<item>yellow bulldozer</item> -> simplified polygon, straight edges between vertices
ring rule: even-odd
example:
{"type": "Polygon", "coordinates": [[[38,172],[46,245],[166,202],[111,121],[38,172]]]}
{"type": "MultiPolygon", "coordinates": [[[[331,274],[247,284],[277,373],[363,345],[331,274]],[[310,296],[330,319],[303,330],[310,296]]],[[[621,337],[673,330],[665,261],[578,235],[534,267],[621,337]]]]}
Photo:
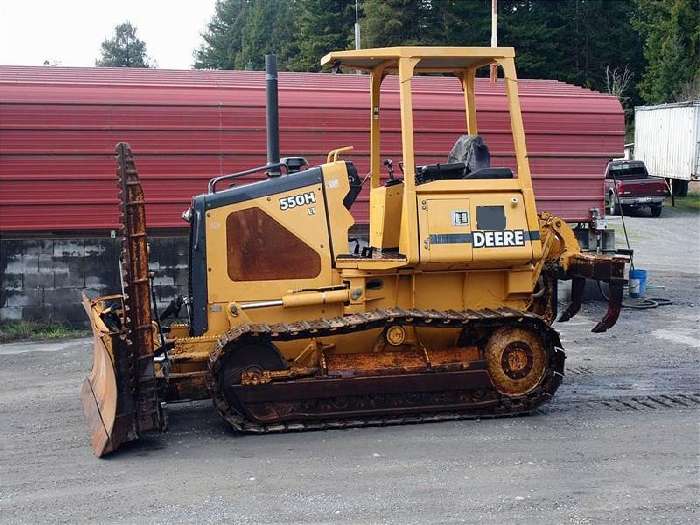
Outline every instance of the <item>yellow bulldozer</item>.
{"type": "Polygon", "coordinates": [[[205,194],[196,196],[183,216],[190,224],[188,322],[163,327],[154,313],[155,300],[149,276],[144,196],[128,144],[117,145],[117,165],[123,230],[121,294],[83,300],[94,334],[94,365],[80,393],[95,454],[100,457],[147,432],[166,429],[165,403],[211,398],[217,411],[236,431],[258,433],[528,414],[552,397],[563,379],[565,354],[553,325],[557,312],[557,280],[573,280],[571,303],[558,320],[567,320],[579,310],[586,277],[609,283],[609,310],[592,331],[602,332],[614,325],[620,312],[626,257],[582,253],[570,227],[561,219],[536,210],[519,101],[513,48],[397,47],[329,53],[322,64],[367,72],[370,86],[371,169],[363,181],[352,162],[340,157],[353,148],[345,147],[329,152],[326,164],[310,168],[302,158],[279,159],[275,67],[270,59],[268,74],[268,162],[264,166],[212,179],[205,194]],[[458,139],[446,163],[416,166],[414,156],[411,78],[416,74],[454,74],[464,92],[466,133],[458,139]],[[489,148],[478,134],[474,88],[477,69],[495,64],[503,71],[517,170],[490,166],[489,148]],[[399,76],[403,176],[393,176],[393,162],[385,162],[391,176],[382,183],[380,89],[386,74],[399,76]],[[348,242],[353,220],[349,210],[366,180],[370,186],[369,239],[365,246],[348,242]],[[231,187],[237,177],[266,172],[263,181],[231,187]]]}

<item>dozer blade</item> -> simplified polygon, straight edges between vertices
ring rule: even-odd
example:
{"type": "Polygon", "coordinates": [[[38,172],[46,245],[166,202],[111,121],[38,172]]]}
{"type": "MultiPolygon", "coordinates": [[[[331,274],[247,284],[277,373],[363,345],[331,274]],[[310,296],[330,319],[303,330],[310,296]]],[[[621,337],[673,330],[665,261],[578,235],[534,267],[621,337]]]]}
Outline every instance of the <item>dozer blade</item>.
{"type": "Polygon", "coordinates": [[[90,300],[83,294],[83,303],[91,324],[94,336],[94,352],[93,367],[81,390],[81,398],[90,433],[93,450],[98,457],[115,450],[124,443],[137,438],[142,432],[165,429],[165,422],[159,403],[154,366],[153,316],[151,312],[144,198],[132,154],[127,144],[121,143],[117,145],[117,175],[120,189],[121,219],[123,233],[121,270],[123,287],[122,294],[90,300]]]}
{"type": "Polygon", "coordinates": [[[126,385],[118,385],[118,371],[114,365],[126,357],[119,347],[118,334],[110,333],[101,317],[105,309],[105,301],[109,299],[121,300],[121,296],[106,297],[92,301],[83,293],[83,305],[89,318],[93,334],[93,365],[89,375],[83,382],[80,396],[90,435],[91,443],[95,455],[100,457],[116,449],[123,443],[136,437],[133,431],[133,404],[128,397],[126,385]]]}

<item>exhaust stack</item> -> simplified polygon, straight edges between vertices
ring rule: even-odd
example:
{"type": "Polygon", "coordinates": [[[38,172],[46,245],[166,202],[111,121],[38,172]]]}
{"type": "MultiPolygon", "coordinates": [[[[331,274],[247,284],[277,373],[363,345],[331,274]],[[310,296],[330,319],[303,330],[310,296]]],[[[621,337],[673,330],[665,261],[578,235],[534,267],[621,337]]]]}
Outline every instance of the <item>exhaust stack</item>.
{"type": "MultiPolygon", "coordinates": [[[[276,55],[268,53],[265,57],[266,83],[266,121],[267,143],[267,165],[280,163],[279,140],[279,118],[278,95],[278,80],[276,55]]],[[[279,176],[281,172],[278,167],[268,170],[268,176],[279,176]]]]}

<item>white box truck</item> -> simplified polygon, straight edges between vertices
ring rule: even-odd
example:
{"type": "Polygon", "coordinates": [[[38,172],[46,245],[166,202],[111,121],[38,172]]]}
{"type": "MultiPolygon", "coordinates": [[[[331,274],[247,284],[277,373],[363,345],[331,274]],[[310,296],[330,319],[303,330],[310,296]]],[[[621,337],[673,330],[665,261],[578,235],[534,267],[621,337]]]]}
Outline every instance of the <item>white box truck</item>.
{"type": "Polygon", "coordinates": [[[700,100],[687,102],[650,106],[640,106],[635,108],[635,130],[634,159],[643,161],[650,175],[667,178],[675,195],[686,195],[689,181],[700,179],[700,100]]]}

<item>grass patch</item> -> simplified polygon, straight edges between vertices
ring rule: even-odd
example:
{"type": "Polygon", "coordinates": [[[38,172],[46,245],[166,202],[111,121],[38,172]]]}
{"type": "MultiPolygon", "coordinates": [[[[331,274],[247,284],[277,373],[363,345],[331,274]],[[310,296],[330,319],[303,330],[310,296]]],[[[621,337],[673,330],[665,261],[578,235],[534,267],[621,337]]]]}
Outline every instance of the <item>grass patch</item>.
{"type": "MultiPolygon", "coordinates": [[[[700,193],[692,192],[694,193],[689,193],[684,197],[675,197],[675,208],[680,209],[691,210],[696,211],[700,211],[700,193]]],[[[668,198],[666,203],[669,207],[671,203],[670,198],[668,198]]]]}
{"type": "Polygon", "coordinates": [[[27,321],[9,321],[0,323],[0,343],[27,340],[45,340],[83,337],[91,334],[88,330],[81,328],[75,328],[58,323],[51,323],[27,321]]]}

